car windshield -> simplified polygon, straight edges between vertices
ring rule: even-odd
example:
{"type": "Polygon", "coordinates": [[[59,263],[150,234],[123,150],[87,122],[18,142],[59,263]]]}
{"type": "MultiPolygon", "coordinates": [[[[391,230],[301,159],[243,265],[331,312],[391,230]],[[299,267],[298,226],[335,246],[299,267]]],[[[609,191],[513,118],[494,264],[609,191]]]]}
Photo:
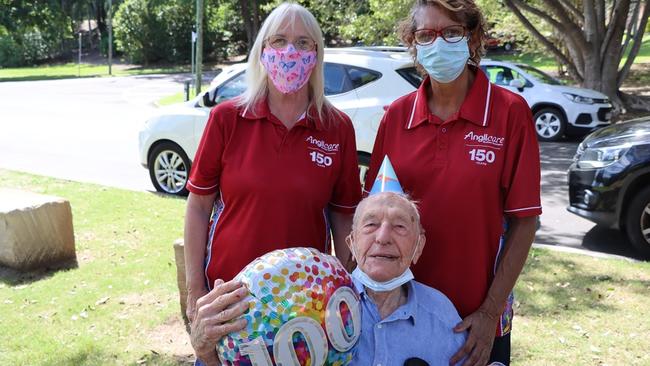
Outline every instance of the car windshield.
{"type": "Polygon", "coordinates": [[[536,79],[546,84],[555,85],[561,85],[561,82],[549,75],[538,69],[528,65],[519,64],[518,66],[529,74],[536,79]]]}

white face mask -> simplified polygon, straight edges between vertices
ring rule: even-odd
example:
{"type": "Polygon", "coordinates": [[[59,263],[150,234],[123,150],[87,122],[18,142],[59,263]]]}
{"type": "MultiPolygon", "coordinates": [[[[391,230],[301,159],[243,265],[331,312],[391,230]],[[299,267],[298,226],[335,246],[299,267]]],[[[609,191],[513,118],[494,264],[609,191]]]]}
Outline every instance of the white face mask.
{"type": "MultiPolygon", "coordinates": [[[[410,265],[415,257],[420,243],[420,236],[418,239],[414,252],[407,268],[402,274],[390,280],[383,282],[377,281],[371,278],[357,266],[352,273],[352,277],[362,283],[366,287],[376,292],[387,292],[395,289],[415,278],[410,268],[410,265]]],[[[352,254],[356,260],[357,257],[354,251],[351,247],[352,254]]]]}

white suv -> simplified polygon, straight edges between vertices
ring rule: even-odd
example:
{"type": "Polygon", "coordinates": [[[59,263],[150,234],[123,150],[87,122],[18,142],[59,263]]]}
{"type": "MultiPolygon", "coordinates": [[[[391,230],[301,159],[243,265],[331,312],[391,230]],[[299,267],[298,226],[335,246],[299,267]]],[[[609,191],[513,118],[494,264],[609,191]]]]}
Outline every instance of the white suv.
{"type": "MultiPolygon", "coordinates": [[[[378,127],[385,110],[395,99],[415,90],[422,80],[413,66],[411,56],[397,49],[385,48],[366,49],[356,48],[339,48],[325,50],[324,81],[325,94],[332,103],[350,117],[355,127],[356,140],[362,183],[366,172],[378,127]]],[[[187,102],[161,109],[158,114],[148,120],[139,134],[140,163],[149,170],[151,181],[158,191],[179,195],[186,194],[185,186],[192,161],[198,147],[211,107],[219,103],[240,95],[245,89],[244,75],[246,64],[236,64],[224,69],[213,81],[208,91],[187,102]]]]}
{"type": "Polygon", "coordinates": [[[484,59],[481,63],[481,67],[489,77],[491,82],[524,96],[532,111],[535,127],[539,141],[554,141],[562,138],[564,134],[577,135],[584,135],[599,127],[605,126],[610,124],[612,106],[607,96],[599,92],[589,89],[566,86],[562,85],[558,80],[535,68],[527,65],[484,59]]]}

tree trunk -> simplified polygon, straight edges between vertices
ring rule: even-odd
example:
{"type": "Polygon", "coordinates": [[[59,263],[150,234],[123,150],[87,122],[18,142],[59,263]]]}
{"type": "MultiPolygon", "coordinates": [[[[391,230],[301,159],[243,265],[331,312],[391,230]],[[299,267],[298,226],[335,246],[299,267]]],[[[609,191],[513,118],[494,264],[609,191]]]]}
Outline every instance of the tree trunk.
{"type": "Polygon", "coordinates": [[[241,12],[242,18],[244,22],[244,26],[246,31],[247,41],[247,50],[250,51],[253,45],[256,32],[254,31],[249,0],[240,0],[241,8],[241,12]]]}
{"type": "Polygon", "coordinates": [[[574,80],[586,88],[597,90],[608,96],[613,104],[615,113],[625,113],[626,107],[650,111],[650,98],[627,95],[621,92],[619,88],[628,73],[634,59],[638,53],[650,11],[650,0],[636,0],[642,3],[634,5],[631,11],[631,0],[616,0],[608,9],[604,0],[583,0],[583,16],[576,15],[577,9],[573,7],[572,2],[561,0],[543,0],[536,4],[522,0],[504,0],[505,4],[531,33],[549,50],[556,59],[561,60],[574,80]],[[540,20],[551,26],[560,36],[559,42],[548,38],[540,32],[538,24],[540,20]],[[628,59],[619,72],[622,57],[627,55],[628,59]],[[628,43],[633,42],[629,51],[621,46],[628,43]]]}

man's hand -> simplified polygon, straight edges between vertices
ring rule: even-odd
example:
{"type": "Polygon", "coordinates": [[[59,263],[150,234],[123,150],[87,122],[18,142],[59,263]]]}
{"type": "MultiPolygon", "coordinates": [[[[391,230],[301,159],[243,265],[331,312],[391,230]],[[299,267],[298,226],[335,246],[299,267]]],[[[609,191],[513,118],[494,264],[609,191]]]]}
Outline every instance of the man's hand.
{"type": "Polygon", "coordinates": [[[245,313],[249,306],[248,302],[242,300],[249,294],[247,288],[242,283],[234,281],[224,282],[219,279],[215,281],[214,289],[196,301],[196,309],[194,319],[191,324],[191,330],[190,339],[197,356],[201,361],[209,366],[220,364],[215,351],[215,346],[218,341],[229,333],[242,330],[246,325],[246,320],[242,318],[235,321],[230,321],[245,313]]]}
{"type": "Polygon", "coordinates": [[[458,333],[463,332],[469,329],[469,334],[467,340],[463,346],[450,360],[450,365],[455,365],[464,358],[466,358],[462,366],[482,366],[486,365],[489,359],[495,337],[496,327],[498,317],[491,314],[480,308],[476,311],[468,316],[454,328],[454,332],[458,333]]]}

